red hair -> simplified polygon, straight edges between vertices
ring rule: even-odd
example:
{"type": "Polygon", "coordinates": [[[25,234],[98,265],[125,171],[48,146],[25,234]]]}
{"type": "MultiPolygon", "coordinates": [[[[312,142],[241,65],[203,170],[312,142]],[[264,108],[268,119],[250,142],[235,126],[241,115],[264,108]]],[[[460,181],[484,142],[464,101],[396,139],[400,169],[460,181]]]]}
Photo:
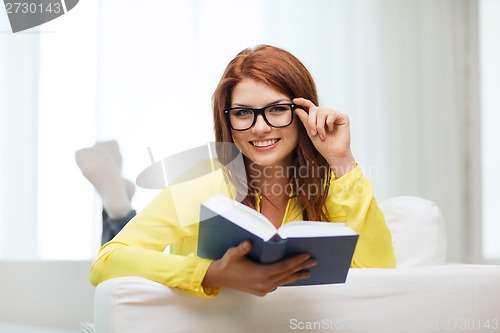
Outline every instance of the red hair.
{"type": "MultiPolygon", "coordinates": [[[[292,54],[282,49],[267,45],[261,45],[251,49],[246,49],[241,52],[228,64],[216,89],[213,96],[213,107],[215,138],[217,145],[218,158],[223,165],[228,165],[236,156],[239,152],[231,145],[221,143],[233,142],[230,128],[223,111],[231,106],[231,98],[233,89],[242,79],[247,78],[262,82],[292,99],[298,97],[306,98],[318,106],[318,98],[315,83],[307,68],[292,54]]],[[[326,199],[330,177],[329,165],[313,145],[301,121],[294,120],[298,122],[299,140],[294,152],[294,170],[301,170],[300,175],[293,178],[298,199],[303,209],[303,219],[308,220],[314,220],[321,221],[326,219],[323,209],[326,199]],[[311,189],[315,189],[315,193],[311,193],[311,189]],[[325,172],[317,172],[321,169],[325,172]]],[[[227,174],[238,192],[238,197],[243,198],[242,202],[250,206],[255,206],[255,197],[248,190],[249,180],[241,170],[233,170],[229,169],[227,174]]]]}

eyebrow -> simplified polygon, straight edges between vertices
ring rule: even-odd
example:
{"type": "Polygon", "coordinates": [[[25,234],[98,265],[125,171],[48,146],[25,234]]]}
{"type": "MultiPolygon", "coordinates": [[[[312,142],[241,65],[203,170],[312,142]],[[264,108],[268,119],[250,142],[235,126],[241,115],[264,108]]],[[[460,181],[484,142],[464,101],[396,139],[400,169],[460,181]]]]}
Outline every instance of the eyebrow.
{"type": "MultiPolygon", "coordinates": [[[[271,105],[282,103],[284,102],[289,103],[291,102],[286,99],[281,99],[274,101],[264,106],[265,107],[271,105]]],[[[244,104],[236,103],[232,103],[231,108],[236,107],[242,107],[251,108],[255,108],[255,107],[244,104]]]]}

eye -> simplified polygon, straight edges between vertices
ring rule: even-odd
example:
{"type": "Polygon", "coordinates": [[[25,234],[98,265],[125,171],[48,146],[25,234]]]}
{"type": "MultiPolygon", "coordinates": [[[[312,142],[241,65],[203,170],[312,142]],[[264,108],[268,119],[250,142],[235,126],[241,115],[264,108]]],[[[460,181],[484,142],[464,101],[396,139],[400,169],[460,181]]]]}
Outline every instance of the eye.
{"type": "Polygon", "coordinates": [[[232,109],[231,112],[231,116],[243,118],[253,116],[253,111],[250,109],[240,108],[242,109],[232,109]]]}
{"type": "Polygon", "coordinates": [[[288,105],[272,105],[274,106],[270,106],[266,111],[270,113],[277,114],[285,112],[287,112],[290,110],[290,106],[288,105]]]}

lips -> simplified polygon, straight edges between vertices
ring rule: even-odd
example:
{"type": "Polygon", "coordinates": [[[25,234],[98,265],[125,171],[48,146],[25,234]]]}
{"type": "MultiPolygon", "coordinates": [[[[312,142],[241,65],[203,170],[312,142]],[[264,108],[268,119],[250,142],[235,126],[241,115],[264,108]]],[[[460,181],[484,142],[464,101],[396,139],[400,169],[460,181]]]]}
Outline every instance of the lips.
{"type": "Polygon", "coordinates": [[[271,146],[277,143],[280,139],[270,139],[266,140],[252,141],[250,143],[255,147],[263,148],[271,146]]]}

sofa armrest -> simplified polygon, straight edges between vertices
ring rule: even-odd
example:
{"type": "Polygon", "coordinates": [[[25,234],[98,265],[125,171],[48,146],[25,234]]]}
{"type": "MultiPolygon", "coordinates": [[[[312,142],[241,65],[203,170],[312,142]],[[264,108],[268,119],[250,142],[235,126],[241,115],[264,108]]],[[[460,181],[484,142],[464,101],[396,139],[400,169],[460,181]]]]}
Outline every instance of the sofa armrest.
{"type": "Polygon", "coordinates": [[[262,298],[231,290],[222,290],[220,295],[213,299],[203,299],[189,296],[180,291],[146,279],[137,277],[122,277],[103,282],[96,288],[95,307],[95,317],[96,333],[177,332],[287,332],[294,330],[321,331],[329,330],[366,332],[434,332],[443,330],[454,331],[459,330],[458,325],[468,325],[467,331],[484,331],[484,325],[500,325],[500,282],[500,266],[472,265],[442,265],[392,269],[351,269],[346,284],[293,287],[282,287],[262,298]]]}

